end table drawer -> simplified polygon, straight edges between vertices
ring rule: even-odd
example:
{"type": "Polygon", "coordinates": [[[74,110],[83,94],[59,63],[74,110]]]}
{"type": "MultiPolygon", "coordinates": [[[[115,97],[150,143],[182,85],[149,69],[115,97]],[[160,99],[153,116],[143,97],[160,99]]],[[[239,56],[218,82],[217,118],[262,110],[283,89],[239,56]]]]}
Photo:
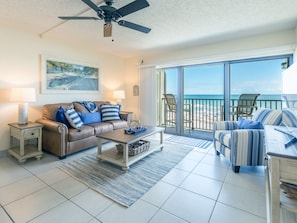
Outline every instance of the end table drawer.
{"type": "Polygon", "coordinates": [[[40,129],[35,129],[33,130],[26,130],[24,133],[24,137],[25,139],[34,138],[38,138],[40,135],[40,129]]]}

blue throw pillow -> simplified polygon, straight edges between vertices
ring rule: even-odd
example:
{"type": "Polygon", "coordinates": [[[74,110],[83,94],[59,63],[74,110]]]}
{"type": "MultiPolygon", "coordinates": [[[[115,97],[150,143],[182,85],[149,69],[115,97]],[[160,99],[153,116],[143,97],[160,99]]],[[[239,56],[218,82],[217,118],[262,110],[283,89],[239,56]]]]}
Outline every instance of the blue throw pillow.
{"type": "Polygon", "coordinates": [[[83,124],[83,123],[80,118],[78,114],[74,109],[75,108],[67,108],[65,111],[65,116],[72,127],[77,129],[80,130],[83,124]]]}
{"type": "Polygon", "coordinates": [[[121,106],[119,105],[104,104],[100,106],[101,116],[102,121],[109,121],[116,120],[120,120],[120,114],[119,116],[121,106]]]}
{"type": "Polygon", "coordinates": [[[66,111],[60,106],[56,112],[55,116],[55,120],[56,122],[60,122],[64,124],[68,127],[70,127],[70,125],[66,117],[65,116],[64,112],[66,111]]]}
{"type": "Polygon", "coordinates": [[[257,121],[254,121],[250,119],[246,119],[241,116],[240,116],[238,121],[238,125],[239,129],[262,129],[264,128],[262,123],[257,121]]]}
{"type": "Polygon", "coordinates": [[[97,123],[101,122],[101,116],[100,112],[96,112],[92,113],[78,113],[83,123],[86,124],[97,123]]]}

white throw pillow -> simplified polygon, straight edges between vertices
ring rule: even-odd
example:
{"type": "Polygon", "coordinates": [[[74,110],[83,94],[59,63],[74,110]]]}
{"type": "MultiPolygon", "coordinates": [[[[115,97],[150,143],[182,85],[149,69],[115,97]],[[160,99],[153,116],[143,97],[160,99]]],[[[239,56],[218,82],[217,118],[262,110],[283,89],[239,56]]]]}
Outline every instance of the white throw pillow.
{"type": "Polygon", "coordinates": [[[83,124],[83,123],[77,112],[72,108],[67,108],[65,111],[65,116],[67,119],[69,123],[72,127],[80,130],[83,124]]]}

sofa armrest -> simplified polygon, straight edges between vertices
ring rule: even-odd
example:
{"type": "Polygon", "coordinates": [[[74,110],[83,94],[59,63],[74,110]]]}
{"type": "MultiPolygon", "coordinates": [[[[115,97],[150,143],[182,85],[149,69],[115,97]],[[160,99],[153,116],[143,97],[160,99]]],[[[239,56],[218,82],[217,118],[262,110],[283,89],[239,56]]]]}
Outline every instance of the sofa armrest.
{"type": "Polygon", "coordinates": [[[36,122],[42,124],[44,129],[47,129],[49,131],[53,131],[59,133],[68,134],[68,128],[65,124],[46,119],[39,119],[37,120],[36,121],[36,122]]]}
{"type": "Polygon", "coordinates": [[[65,124],[46,119],[39,119],[35,121],[43,125],[42,134],[42,149],[57,155],[59,158],[63,158],[67,155],[68,141],[68,128],[65,124]]]}
{"type": "Polygon", "coordinates": [[[264,129],[239,129],[237,130],[231,131],[231,149],[232,153],[231,158],[231,163],[235,166],[248,166],[263,165],[264,161],[265,154],[264,139],[264,129]]]}
{"type": "Polygon", "coordinates": [[[214,131],[219,130],[234,130],[238,129],[238,122],[236,121],[216,121],[218,122],[214,122],[213,125],[213,129],[214,131]]]}
{"type": "Polygon", "coordinates": [[[132,118],[133,112],[121,111],[120,112],[120,116],[121,120],[124,120],[128,122],[129,124],[132,120],[132,118]]]}

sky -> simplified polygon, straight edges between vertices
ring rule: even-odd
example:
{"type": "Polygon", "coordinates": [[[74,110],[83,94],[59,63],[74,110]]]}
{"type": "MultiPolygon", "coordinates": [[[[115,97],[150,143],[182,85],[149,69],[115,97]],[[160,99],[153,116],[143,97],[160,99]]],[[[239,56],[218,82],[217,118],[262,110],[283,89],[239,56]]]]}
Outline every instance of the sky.
{"type": "MultiPolygon", "coordinates": [[[[282,73],[281,64],[285,59],[274,59],[272,60],[258,61],[235,63],[230,64],[231,84],[231,94],[251,93],[270,94],[281,94],[282,90],[282,73]]],[[[185,88],[184,90],[185,94],[223,94],[223,82],[224,84],[223,76],[224,68],[223,64],[212,64],[214,65],[193,66],[185,67],[185,88]]],[[[177,92],[176,81],[176,70],[172,69],[166,69],[167,78],[167,92],[177,92]]]]}

